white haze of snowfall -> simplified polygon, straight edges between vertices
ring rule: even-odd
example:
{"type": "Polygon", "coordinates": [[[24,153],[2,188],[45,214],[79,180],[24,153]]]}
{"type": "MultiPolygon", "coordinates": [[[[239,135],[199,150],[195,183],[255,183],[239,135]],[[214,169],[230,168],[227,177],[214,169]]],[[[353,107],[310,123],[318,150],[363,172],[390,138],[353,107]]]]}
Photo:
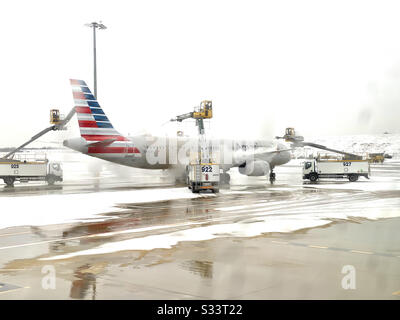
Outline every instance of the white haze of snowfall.
{"type": "MultiPolygon", "coordinates": [[[[385,153],[390,155],[396,159],[400,159],[400,134],[366,134],[364,135],[354,135],[332,136],[326,136],[320,137],[316,136],[304,137],[305,141],[320,144],[337,150],[344,151],[361,155],[366,155],[369,153],[385,153]]],[[[297,148],[294,152],[295,157],[301,157],[301,156],[320,153],[322,154],[327,153],[326,151],[309,148],[297,148]]]]}

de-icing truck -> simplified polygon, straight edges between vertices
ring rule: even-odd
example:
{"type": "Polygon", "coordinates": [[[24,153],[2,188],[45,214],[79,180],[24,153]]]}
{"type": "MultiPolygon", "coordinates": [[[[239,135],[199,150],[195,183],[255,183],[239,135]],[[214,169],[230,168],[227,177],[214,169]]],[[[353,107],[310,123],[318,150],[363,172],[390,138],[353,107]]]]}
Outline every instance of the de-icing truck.
{"type": "Polygon", "coordinates": [[[366,160],[320,160],[314,159],[312,160],[305,161],[303,168],[303,179],[308,179],[314,182],[322,178],[348,178],[352,182],[356,182],[361,175],[369,180],[370,172],[370,163],[366,160]]]}

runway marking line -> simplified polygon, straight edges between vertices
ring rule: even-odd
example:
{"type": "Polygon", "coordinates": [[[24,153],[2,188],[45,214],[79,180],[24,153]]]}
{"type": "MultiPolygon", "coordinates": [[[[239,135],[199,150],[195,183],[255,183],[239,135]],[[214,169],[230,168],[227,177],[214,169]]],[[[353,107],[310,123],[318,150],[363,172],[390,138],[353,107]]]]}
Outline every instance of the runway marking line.
{"type": "Polygon", "coordinates": [[[350,252],[362,254],[372,255],[373,253],[374,252],[364,251],[354,250],[350,250],[350,252]]]}
{"type": "Polygon", "coordinates": [[[11,284],[4,283],[0,283],[0,294],[8,293],[11,292],[22,289],[27,289],[31,287],[25,286],[27,287],[21,286],[19,286],[11,284]]]}
{"type": "Polygon", "coordinates": [[[8,293],[19,290],[24,289],[28,289],[31,287],[18,287],[20,288],[16,288],[4,291],[0,291],[0,294],[8,293]]]}
{"type": "MultiPolygon", "coordinates": [[[[301,243],[286,242],[282,241],[271,240],[272,243],[281,244],[291,245],[307,247],[312,248],[323,249],[336,250],[344,252],[356,253],[360,254],[371,255],[382,255],[390,257],[395,257],[400,258],[400,256],[396,256],[388,254],[384,254],[376,253],[368,251],[355,250],[351,250],[343,248],[339,248],[323,246],[315,245],[309,245],[301,243]]],[[[399,294],[400,296],[400,292],[399,290],[399,294]]]]}
{"type": "Polygon", "coordinates": [[[0,237],[9,236],[13,236],[18,235],[32,233],[29,231],[24,232],[14,233],[0,234],[0,237]]]}
{"type": "Polygon", "coordinates": [[[4,272],[17,271],[25,271],[28,269],[0,269],[0,272],[4,272]]]}

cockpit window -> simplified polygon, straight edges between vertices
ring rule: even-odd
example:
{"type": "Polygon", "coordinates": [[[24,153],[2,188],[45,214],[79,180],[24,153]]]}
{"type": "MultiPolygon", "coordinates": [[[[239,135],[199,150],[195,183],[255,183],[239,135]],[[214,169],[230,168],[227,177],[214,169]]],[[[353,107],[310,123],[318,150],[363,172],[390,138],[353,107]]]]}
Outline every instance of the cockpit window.
{"type": "Polygon", "coordinates": [[[309,169],[311,167],[312,163],[310,162],[305,162],[304,168],[307,169],[309,169]]]}

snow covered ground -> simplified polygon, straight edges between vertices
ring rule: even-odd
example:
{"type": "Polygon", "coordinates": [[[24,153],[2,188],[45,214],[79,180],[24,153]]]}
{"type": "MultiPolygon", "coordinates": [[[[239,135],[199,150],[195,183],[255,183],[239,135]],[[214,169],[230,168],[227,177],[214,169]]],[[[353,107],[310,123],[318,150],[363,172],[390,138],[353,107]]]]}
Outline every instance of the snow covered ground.
{"type": "Polygon", "coordinates": [[[96,247],[41,259],[42,260],[55,260],[72,258],[78,256],[104,254],[128,250],[151,250],[157,248],[170,248],[180,242],[209,240],[224,237],[254,237],[265,233],[276,232],[284,233],[327,225],[338,220],[354,220],[354,218],[362,218],[371,220],[400,217],[400,199],[381,199],[370,201],[355,201],[340,207],[340,203],[335,202],[324,204],[315,201],[313,206],[310,200],[310,207],[299,206],[299,202],[291,203],[286,201],[269,209],[264,202],[260,207],[249,205],[221,209],[222,213],[229,211],[235,213],[225,219],[222,217],[213,219],[212,224],[208,221],[204,222],[185,222],[172,226],[163,225],[158,228],[164,231],[146,236],[134,236],[143,230],[136,228],[116,232],[94,235],[92,237],[106,237],[131,233],[134,238],[118,241],[108,242],[96,247]],[[165,232],[169,227],[184,227],[184,230],[165,232]]]}
{"type": "Polygon", "coordinates": [[[207,196],[192,193],[187,191],[187,188],[165,188],[163,189],[147,189],[127,191],[73,194],[40,195],[20,197],[0,197],[1,210],[0,229],[17,226],[40,226],[67,223],[112,219],[115,218],[104,215],[105,213],[123,211],[117,204],[130,203],[147,203],[166,200],[193,198],[207,196]]]}

